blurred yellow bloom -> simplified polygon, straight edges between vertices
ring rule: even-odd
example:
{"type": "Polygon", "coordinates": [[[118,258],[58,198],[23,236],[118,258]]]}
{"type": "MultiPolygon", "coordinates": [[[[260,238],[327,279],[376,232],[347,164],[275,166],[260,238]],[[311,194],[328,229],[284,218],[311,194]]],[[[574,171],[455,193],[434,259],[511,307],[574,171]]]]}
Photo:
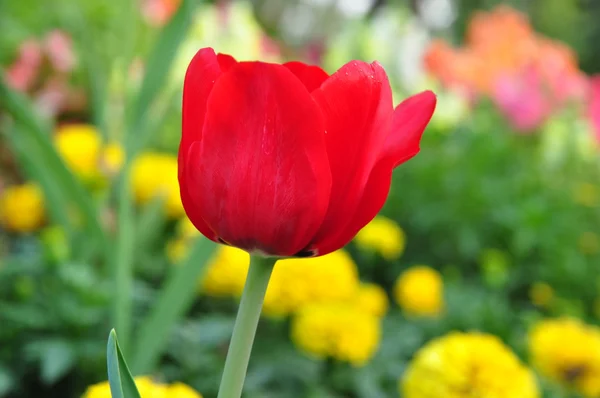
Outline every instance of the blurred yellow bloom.
{"type": "Polygon", "coordinates": [[[589,231],[585,231],[580,235],[578,244],[580,252],[587,255],[592,255],[598,253],[600,250],[600,237],[596,233],[589,231]]]}
{"type": "Polygon", "coordinates": [[[310,355],[319,358],[331,357],[341,361],[348,362],[356,366],[361,366],[373,357],[379,345],[381,334],[379,318],[348,303],[322,303],[306,305],[293,317],[291,325],[291,338],[298,348],[310,355]]]}
{"type": "Polygon", "coordinates": [[[177,169],[177,160],[176,156],[168,154],[148,152],[140,155],[133,162],[131,173],[131,182],[135,199],[138,203],[145,204],[158,197],[163,197],[165,201],[165,211],[170,218],[178,218],[184,216],[184,211],[180,196],[177,169]]]}
{"type": "MultiPolygon", "coordinates": [[[[275,267],[268,286],[263,307],[265,314],[272,316],[284,316],[293,312],[304,305],[317,302],[350,300],[357,291],[359,285],[358,272],[356,265],[348,253],[342,249],[324,256],[305,259],[288,259],[279,261],[275,267]]],[[[207,273],[203,281],[203,292],[211,296],[224,297],[240,297],[243,290],[249,263],[249,255],[242,250],[227,246],[220,246],[215,255],[209,263],[207,273]]]]}
{"type": "Polygon", "coordinates": [[[97,176],[102,142],[100,134],[94,126],[85,124],[69,124],[59,127],[54,136],[54,143],[59,153],[68,167],[77,175],[85,180],[91,180],[97,176]]]}
{"type": "Polygon", "coordinates": [[[391,261],[400,257],[405,247],[405,235],[403,230],[392,220],[381,216],[377,216],[356,235],[355,240],[358,247],[364,250],[370,250],[380,253],[386,259],[391,261]]]}
{"type": "Polygon", "coordinates": [[[202,281],[202,292],[210,296],[219,297],[240,297],[242,293],[250,260],[249,254],[243,250],[228,246],[219,246],[213,256],[208,262],[206,274],[202,281]]]}
{"type": "Polygon", "coordinates": [[[600,396],[600,328],[585,324],[578,319],[570,318],[559,318],[539,322],[532,330],[529,336],[529,348],[532,362],[542,375],[568,386],[572,386],[587,397],[594,398],[600,396]]]}
{"type": "Polygon", "coordinates": [[[283,316],[291,313],[305,305],[313,303],[348,300],[352,298],[357,291],[360,284],[357,267],[351,256],[346,251],[338,250],[327,255],[313,258],[296,258],[279,261],[275,267],[265,296],[264,309],[265,314],[273,316],[283,316]]]}
{"type": "Polygon", "coordinates": [[[27,233],[32,232],[38,229],[44,224],[46,217],[44,202],[44,198],[41,189],[36,185],[32,183],[28,183],[20,185],[7,187],[1,194],[0,199],[0,224],[5,230],[21,233],[27,233]]]}
{"type": "Polygon", "coordinates": [[[381,286],[373,283],[362,283],[352,300],[358,308],[368,313],[370,313],[378,317],[383,317],[386,313],[389,307],[389,302],[387,294],[381,286]]]}
{"type": "MultiPolygon", "coordinates": [[[[147,376],[135,377],[136,386],[140,394],[141,398],[202,398],[202,395],[197,392],[190,387],[182,383],[176,383],[169,385],[154,382],[150,377],[147,376]]],[[[82,398],[111,398],[110,388],[109,383],[105,381],[88,387],[82,398]]]]}
{"type": "Polygon", "coordinates": [[[175,383],[168,386],[165,398],[202,398],[202,395],[197,392],[193,389],[187,385],[182,383],[175,383]]]}
{"type": "Polygon", "coordinates": [[[495,336],[476,333],[462,333],[454,332],[430,342],[419,350],[399,383],[403,398],[536,398],[540,396],[533,373],[521,363],[517,356],[495,336]]]}
{"type": "Polygon", "coordinates": [[[592,207],[596,206],[600,204],[600,188],[595,184],[587,182],[578,185],[574,192],[574,198],[575,202],[583,206],[592,207]]]}
{"type": "Polygon", "coordinates": [[[533,304],[539,307],[546,308],[550,305],[554,298],[554,290],[549,284],[541,282],[537,282],[531,285],[529,292],[530,299],[533,304]]]}
{"type": "Polygon", "coordinates": [[[107,175],[116,175],[120,170],[124,162],[125,158],[125,154],[123,149],[121,145],[117,143],[110,143],[103,148],[101,158],[101,167],[107,175]]]}
{"type": "Polygon", "coordinates": [[[198,231],[187,217],[183,217],[177,222],[175,230],[175,236],[167,242],[166,249],[166,253],[167,257],[172,264],[177,264],[186,257],[192,243],[193,239],[201,235],[198,231]]]}
{"type": "Polygon", "coordinates": [[[409,315],[422,316],[435,316],[441,313],[444,305],[443,294],[443,281],[441,275],[435,270],[426,266],[416,266],[407,270],[399,276],[395,283],[394,290],[394,296],[399,306],[409,315]]]}

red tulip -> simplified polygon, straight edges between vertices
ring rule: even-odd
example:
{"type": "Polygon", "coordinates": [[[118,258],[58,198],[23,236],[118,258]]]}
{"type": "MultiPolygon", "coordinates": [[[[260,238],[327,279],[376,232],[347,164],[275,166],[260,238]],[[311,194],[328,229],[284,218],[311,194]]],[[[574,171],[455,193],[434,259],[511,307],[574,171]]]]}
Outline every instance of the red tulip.
{"type": "Polygon", "coordinates": [[[199,231],[212,240],[241,248],[249,252],[272,256],[320,256],[341,248],[378,213],[387,198],[393,168],[419,153],[420,138],[434,111],[437,97],[428,90],[404,101],[394,111],[391,89],[384,69],[376,62],[370,64],[353,60],[330,76],[319,67],[293,62],[281,65],[259,62],[238,62],[229,55],[216,54],[210,47],[198,51],[188,67],[184,84],[182,137],[179,150],[179,179],[182,201],[189,218],[199,231]]]}

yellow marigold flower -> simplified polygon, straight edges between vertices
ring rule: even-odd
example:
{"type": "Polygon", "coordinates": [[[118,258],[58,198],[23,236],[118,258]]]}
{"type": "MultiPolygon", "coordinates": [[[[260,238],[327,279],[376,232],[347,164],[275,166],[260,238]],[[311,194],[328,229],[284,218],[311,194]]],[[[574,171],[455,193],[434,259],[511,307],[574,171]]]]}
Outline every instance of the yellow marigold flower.
{"type": "Polygon", "coordinates": [[[470,398],[474,397],[497,398],[536,398],[540,396],[533,373],[523,365],[515,354],[495,336],[477,333],[461,333],[455,332],[431,341],[418,351],[400,382],[400,389],[404,398],[470,398]]]}
{"type": "Polygon", "coordinates": [[[172,218],[182,217],[185,213],[181,202],[177,172],[177,158],[171,154],[154,153],[150,152],[138,156],[133,162],[131,174],[131,180],[134,196],[138,203],[145,204],[158,197],[163,197],[165,200],[165,209],[168,216],[172,218]]]}
{"type": "Polygon", "coordinates": [[[543,375],[556,381],[573,387],[586,396],[593,398],[600,396],[600,328],[585,324],[578,319],[570,318],[559,318],[539,322],[532,330],[529,336],[529,346],[532,363],[543,375]]]}
{"type": "MultiPolygon", "coordinates": [[[[202,398],[202,395],[197,392],[190,387],[182,383],[176,383],[169,385],[154,382],[150,377],[147,376],[135,377],[135,383],[141,398],[202,398]]],[[[111,398],[110,388],[109,383],[106,381],[88,387],[82,398],[111,398]]]]}
{"type": "Polygon", "coordinates": [[[264,310],[267,315],[276,316],[283,316],[291,313],[303,306],[311,303],[350,300],[357,291],[360,282],[357,267],[351,256],[346,251],[338,250],[327,255],[313,258],[296,258],[279,261],[275,267],[266,294],[264,305],[264,310]]]}
{"type": "Polygon", "coordinates": [[[443,299],[443,281],[441,275],[435,270],[426,266],[416,266],[409,269],[399,276],[395,283],[394,290],[394,296],[399,306],[409,315],[422,316],[437,316],[443,309],[444,304],[443,299]]]}
{"type": "MultiPolygon", "coordinates": [[[[166,386],[156,383],[148,376],[135,377],[135,384],[142,398],[165,398],[166,386]]],[[[88,387],[82,398],[111,398],[109,382],[105,381],[88,387]]]]}
{"type": "Polygon", "coordinates": [[[97,176],[102,142],[101,137],[97,130],[94,126],[86,124],[70,124],[59,127],[55,134],[54,139],[55,146],[66,164],[74,173],[84,179],[89,180],[97,176]]]}
{"type": "Polygon", "coordinates": [[[242,293],[248,269],[250,258],[248,253],[240,249],[228,246],[219,246],[212,258],[208,262],[206,274],[202,281],[202,292],[210,296],[221,297],[240,297],[242,293]]]}
{"type": "Polygon", "coordinates": [[[376,316],[348,303],[330,303],[311,304],[303,307],[294,317],[291,324],[291,338],[298,348],[310,355],[319,358],[331,357],[358,366],[365,364],[376,352],[379,345],[381,334],[379,318],[376,316]]]}
{"type": "MultiPolygon", "coordinates": [[[[359,284],[358,271],[355,263],[347,252],[339,250],[324,256],[306,259],[288,259],[279,261],[275,267],[266,294],[264,304],[264,313],[271,316],[284,316],[293,312],[304,305],[317,302],[350,300],[357,291],[359,284]]],[[[240,297],[242,292],[249,264],[249,254],[239,249],[226,246],[220,246],[216,254],[209,263],[207,273],[203,281],[203,290],[207,295],[225,297],[229,296],[240,297]]]]}
{"type": "Polygon", "coordinates": [[[549,284],[541,282],[535,282],[531,287],[529,291],[529,295],[532,302],[536,306],[544,308],[548,307],[554,298],[554,290],[549,284]]]}
{"type": "Polygon", "coordinates": [[[377,216],[356,235],[355,240],[357,246],[364,250],[370,250],[380,253],[386,260],[393,260],[399,258],[405,247],[405,235],[403,230],[392,220],[382,216],[377,216]]]}
{"type": "Polygon", "coordinates": [[[117,143],[110,143],[103,148],[101,158],[101,167],[105,173],[112,176],[117,174],[121,168],[124,162],[125,158],[125,154],[123,149],[121,145],[117,143]]]}
{"type": "Polygon", "coordinates": [[[352,300],[355,304],[358,307],[364,311],[372,314],[378,317],[383,317],[389,308],[389,302],[387,294],[381,286],[373,283],[362,283],[352,300]]]}
{"type": "Polygon", "coordinates": [[[202,398],[202,395],[187,385],[182,383],[175,383],[168,386],[165,398],[202,398]]]}
{"type": "Polygon", "coordinates": [[[44,202],[44,198],[41,190],[38,186],[32,183],[28,183],[20,185],[7,187],[1,194],[0,199],[0,224],[5,230],[21,233],[27,233],[32,232],[38,229],[44,224],[46,217],[44,202]]]}

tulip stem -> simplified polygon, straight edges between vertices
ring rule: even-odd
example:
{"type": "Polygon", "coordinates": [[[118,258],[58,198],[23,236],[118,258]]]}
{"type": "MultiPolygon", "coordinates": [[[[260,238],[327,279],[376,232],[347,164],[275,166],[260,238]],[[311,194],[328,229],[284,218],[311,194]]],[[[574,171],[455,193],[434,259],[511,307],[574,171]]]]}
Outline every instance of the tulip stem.
{"type": "Polygon", "coordinates": [[[249,269],[235,323],[232,336],[227,355],[218,395],[218,398],[241,398],[242,391],[254,339],[265,295],[271,274],[276,261],[275,259],[251,256],[249,269]]]}

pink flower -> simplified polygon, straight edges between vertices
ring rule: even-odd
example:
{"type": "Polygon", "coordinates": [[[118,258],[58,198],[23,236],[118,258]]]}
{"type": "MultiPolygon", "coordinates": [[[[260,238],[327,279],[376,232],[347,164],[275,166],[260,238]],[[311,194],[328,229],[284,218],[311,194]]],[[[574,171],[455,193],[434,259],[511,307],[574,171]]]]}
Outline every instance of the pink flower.
{"type": "Polygon", "coordinates": [[[68,34],[59,30],[54,30],[47,35],[44,43],[46,55],[48,58],[52,66],[57,72],[66,73],[71,71],[75,65],[75,56],[72,47],[72,41],[68,34]]]}
{"type": "Polygon", "coordinates": [[[590,95],[589,106],[588,110],[591,123],[596,135],[598,142],[600,142],[600,75],[597,75],[590,78],[590,95]]]}
{"type": "Polygon", "coordinates": [[[42,51],[38,43],[34,40],[28,40],[23,42],[19,48],[19,53],[17,58],[12,65],[8,67],[5,73],[5,77],[9,85],[16,90],[21,91],[28,91],[35,83],[42,61],[43,56],[42,51]]]}
{"type": "Polygon", "coordinates": [[[548,94],[547,90],[544,89],[541,77],[537,70],[533,68],[526,68],[519,73],[513,74],[505,74],[497,79],[492,93],[493,99],[502,114],[506,116],[515,129],[522,132],[529,132],[536,129],[546,120],[552,110],[552,102],[548,94]]]}
{"type": "Polygon", "coordinates": [[[143,0],[142,5],[142,13],[147,21],[154,26],[162,26],[171,18],[178,8],[181,0],[143,0]]]}

